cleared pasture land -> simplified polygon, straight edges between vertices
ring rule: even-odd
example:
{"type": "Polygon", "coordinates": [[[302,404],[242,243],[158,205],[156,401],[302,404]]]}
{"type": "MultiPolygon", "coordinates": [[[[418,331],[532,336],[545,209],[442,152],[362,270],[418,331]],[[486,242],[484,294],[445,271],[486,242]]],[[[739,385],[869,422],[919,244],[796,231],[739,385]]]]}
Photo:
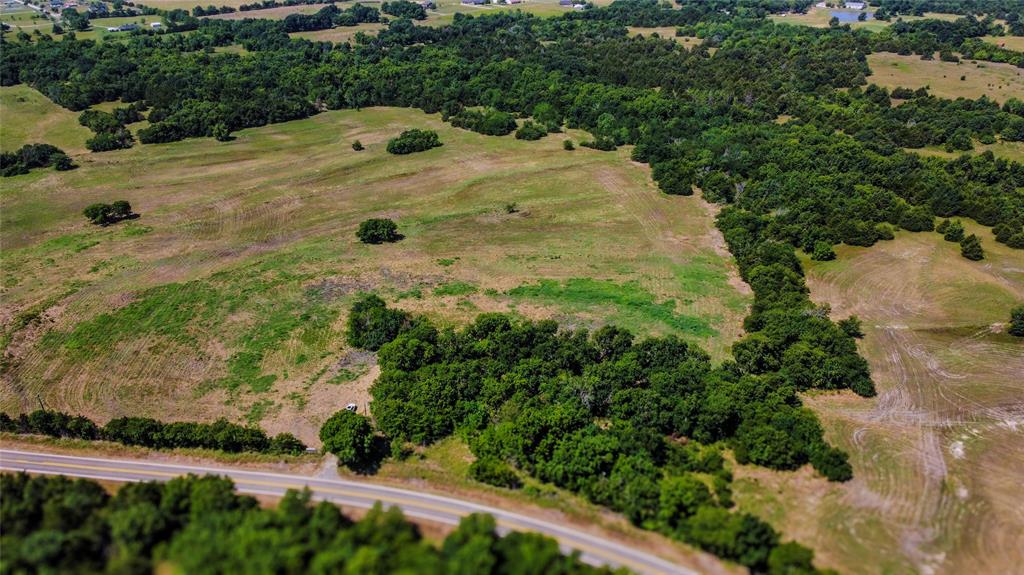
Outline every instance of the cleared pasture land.
{"type": "Polygon", "coordinates": [[[485,310],[512,311],[529,317],[559,319],[569,326],[596,326],[609,320],[645,333],[677,333],[722,357],[738,333],[748,300],[715,231],[708,208],[699,198],[666,197],[657,192],[646,167],[629,162],[627,151],[563,150],[557,133],[535,143],[485,136],[452,128],[435,116],[403,108],[323,113],[314,118],[239,132],[231,143],[203,139],[74,157],[81,167],[71,172],[40,171],[0,181],[4,254],[2,319],[5,351],[0,407],[9,411],[32,409],[40,396],[46,405],[100,419],[133,413],[171,419],[229,419],[262,423],[270,432],[291,431],[314,445],[321,420],[351,400],[363,406],[376,371],[373,356],[345,348],[342,335],[347,305],[358,291],[374,290],[401,307],[428,314],[443,322],[462,322],[485,310]],[[437,129],[445,146],[424,153],[398,157],[384,152],[387,139],[412,126],[437,129]],[[142,218],[104,228],[89,226],[79,212],[91,202],[128,199],[142,218]],[[373,216],[394,217],[406,239],[394,245],[366,246],[354,240],[357,223],[373,216]],[[368,150],[354,153],[349,144],[359,138],[368,150]]]}
{"type": "Polygon", "coordinates": [[[880,396],[869,401],[847,395],[819,394],[807,399],[822,418],[829,440],[849,452],[856,477],[846,485],[825,485],[799,473],[795,478],[755,469],[743,469],[735,486],[744,509],[757,509],[788,535],[810,544],[824,563],[847,573],[1013,573],[1024,560],[1024,509],[1020,504],[1020,478],[1024,476],[1024,340],[1003,333],[1010,308],[1024,301],[1024,255],[994,242],[988,229],[966,221],[968,232],[981,236],[987,255],[980,263],[961,258],[957,244],[946,242],[936,233],[898,234],[897,239],[868,248],[840,247],[834,262],[806,262],[812,299],[831,304],[835,319],[855,314],[863,320],[865,335],[860,348],[871,365],[880,396]]]}
{"type": "Polygon", "coordinates": [[[0,151],[12,151],[27,143],[48,143],[56,146],[71,154],[86,152],[85,143],[92,135],[91,131],[78,123],[78,113],[60,107],[40,93],[23,85],[0,88],[0,151]]]}
{"type": "Polygon", "coordinates": [[[386,28],[385,25],[377,23],[363,23],[356,26],[340,27],[325,30],[298,32],[289,35],[294,38],[304,38],[313,41],[322,41],[335,43],[354,42],[357,34],[361,32],[372,36],[381,30],[386,28]]]}
{"type": "Polygon", "coordinates": [[[961,97],[975,99],[985,95],[998,102],[1003,102],[1011,97],[1024,98],[1024,71],[1009,64],[965,60],[958,63],[944,62],[937,60],[921,60],[919,56],[903,56],[891,53],[872,53],[867,58],[872,74],[866,79],[870,82],[887,88],[904,87],[915,89],[928,86],[930,94],[945,98],[954,99],[961,97]]]}
{"type": "MultiPolygon", "coordinates": [[[[795,13],[777,14],[770,17],[775,23],[801,25],[822,28],[828,27],[832,16],[832,12],[846,12],[856,15],[857,11],[829,8],[810,7],[806,13],[795,13]]],[[[865,29],[871,31],[882,30],[898,20],[911,21],[925,19],[956,20],[959,16],[951,14],[935,13],[925,13],[923,17],[911,16],[901,16],[890,21],[871,20],[843,23],[848,24],[855,29],[865,29]]]]}

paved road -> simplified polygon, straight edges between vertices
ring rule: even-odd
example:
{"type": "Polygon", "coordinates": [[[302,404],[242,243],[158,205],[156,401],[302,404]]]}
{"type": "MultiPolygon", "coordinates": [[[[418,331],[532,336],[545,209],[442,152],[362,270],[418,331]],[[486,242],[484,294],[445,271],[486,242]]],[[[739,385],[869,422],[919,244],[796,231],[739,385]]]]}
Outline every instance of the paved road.
{"type": "Polygon", "coordinates": [[[155,463],[142,460],[111,459],[38,453],[1,449],[0,454],[0,469],[7,471],[23,471],[39,474],[55,474],[117,482],[136,481],[164,481],[186,474],[215,474],[231,478],[240,492],[255,495],[281,496],[289,489],[310,488],[315,499],[322,499],[344,506],[369,509],[376,502],[400,507],[407,516],[453,526],[465,515],[479,512],[494,515],[500,531],[536,531],[555,538],[565,551],[579,550],[582,559],[592,564],[626,567],[637,573],[655,575],[697,575],[693,571],[652,555],[579,530],[495,508],[446,497],[361,482],[215,467],[155,463]]]}

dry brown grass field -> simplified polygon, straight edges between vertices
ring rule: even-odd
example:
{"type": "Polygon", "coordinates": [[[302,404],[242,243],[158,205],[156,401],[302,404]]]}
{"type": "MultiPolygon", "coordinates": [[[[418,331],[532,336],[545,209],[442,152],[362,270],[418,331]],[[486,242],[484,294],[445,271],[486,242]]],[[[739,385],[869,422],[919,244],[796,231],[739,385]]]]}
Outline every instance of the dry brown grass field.
{"type": "Polygon", "coordinates": [[[928,87],[931,94],[940,97],[954,99],[960,97],[975,99],[985,95],[994,101],[1002,102],[1012,97],[1024,99],[1024,70],[1008,64],[964,60],[958,63],[944,62],[937,60],[921,60],[919,56],[903,56],[891,53],[874,53],[867,57],[872,74],[867,77],[867,81],[888,88],[902,87],[913,88],[928,87]]]}
{"type": "Polygon", "coordinates": [[[1024,512],[1020,480],[1024,475],[1024,342],[1003,332],[1010,308],[1024,300],[1024,254],[993,242],[989,229],[967,222],[968,231],[982,236],[987,258],[979,263],[960,258],[958,245],[944,241],[937,233],[899,234],[896,240],[867,248],[841,247],[834,262],[807,262],[812,300],[831,304],[835,318],[856,314],[863,320],[866,335],[860,348],[870,363],[880,396],[868,401],[849,395],[821,394],[807,398],[826,426],[829,439],[850,453],[856,477],[845,485],[824,485],[803,472],[794,478],[751,468],[740,471],[737,488],[742,506],[757,509],[789,535],[810,543],[824,563],[847,573],[1014,573],[1024,561],[1024,512]]]}
{"type": "MultiPolygon", "coordinates": [[[[145,415],[169,419],[209,420],[221,416],[260,424],[271,432],[290,431],[314,445],[320,422],[350,400],[364,406],[376,371],[373,356],[346,348],[342,334],[347,306],[359,291],[375,291],[394,304],[446,323],[464,323],[483,311],[508,311],[525,317],[558,319],[569,327],[597,326],[609,321],[649,334],[676,333],[703,346],[720,359],[737,336],[749,298],[715,229],[708,206],[696,197],[668,197],[657,192],[646,167],[629,161],[628,152],[562,151],[562,140],[578,134],[554,134],[534,143],[486,136],[449,127],[436,116],[402,108],[324,113],[310,119],[239,132],[231,143],[202,139],[96,154],[74,154],[80,168],[70,172],[41,171],[0,181],[3,255],[2,309],[4,355],[0,409],[17,412],[45,405],[104,420],[121,415],[145,415]],[[444,147],[399,158],[385,153],[385,141],[411,126],[438,130],[444,147]],[[80,211],[91,202],[128,199],[141,218],[103,228],[87,224],[80,211]],[[353,236],[359,221],[377,216],[395,218],[406,239],[394,244],[367,247],[353,236]],[[361,153],[350,148],[357,138],[368,148],[361,153]]],[[[88,134],[67,132],[65,146],[73,150],[88,134]]],[[[25,143],[5,140],[4,149],[25,143]]],[[[64,131],[76,124],[65,117],[64,131]]]]}

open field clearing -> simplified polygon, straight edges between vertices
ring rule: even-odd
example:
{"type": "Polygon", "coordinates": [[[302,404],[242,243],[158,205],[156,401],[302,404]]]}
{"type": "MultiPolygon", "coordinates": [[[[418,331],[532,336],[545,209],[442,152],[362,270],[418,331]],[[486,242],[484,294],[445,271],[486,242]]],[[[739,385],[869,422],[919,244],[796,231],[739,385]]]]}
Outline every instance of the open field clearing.
{"type": "Polygon", "coordinates": [[[1011,97],[1024,98],[1024,71],[1008,64],[964,60],[958,63],[944,62],[937,59],[929,61],[921,60],[919,56],[902,56],[891,53],[873,53],[866,58],[872,72],[867,81],[887,88],[904,87],[914,89],[927,86],[931,94],[940,97],[954,99],[960,97],[975,99],[985,95],[994,101],[1003,102],[1011,97]]]}
{"type": "Polygon", "coordinates": [[[86,152],[85,141],[92,136],[91,131],[78,123],[78,113],[67,110],[55,104],[40,93],[24,85],[0,88],[0,151],[12,151],[27,143],[48,143],[56,146],[71,154],[86,152]]]}
{"type": "Polygon", "coordinates": [[[1024,559],[1024,509],[1019,505],[1024,468],[1024,342],[1003,332],[1010,308],[1024,300],[1024,255],[994,242],[988,229],[966,221],[967,232],[982,236],[987,259],[975,263],[960,257],[958,245],[943,241],[939,233],[899,234],[896,240],[867,248],[841,247],[834,262],[806,262],[813,300],[832,305],[834,319],[856,314],[863,320],[866,335],[860,348],[871,365],[880,396],[870,401],[845,395],[819,394],[807,399],[821,417],[831,441],[851,454],[855,477],[848,485],[826,485],[803,474],[783,476],[756,469],[743,469],[736,484],[739,502],[745,509],[757,509],[788,535],[810,543],[824,563],[847,573],[911,572],[928,573],[1006,573],[1015,571],[1024,559]]]}
{"type": "Polygon", "coordinates": [[[377,23],[362,23],[356,26],[340,27],[324,30],[315,31],[297,32],[289,35],[294,38],[304,38],[313,41],[321,41],[337,43],[350,42],[354,42],[357,34],[361,32],[370,35],[374,35],[381,30],[386,28],[386,25],[377,23]]]}
{"type": "Polygon", "coordinates": [[[676,36],[676,28],[671,26],[664,27],[626,27],[630,35],[649,36],[655,33],[664,39],[671,39],[689,49],[704,42],[701,38],[686,36],[676,36]]]}
{"type": "MultiPolygon", "coordinates": [[[[811,7],[805,14],[796,13],[776,14],[768,17],[777,23],[800,25],[823,28],[828,26],[834,12],[849,14],[843,18],[855,19],[858,12],[851,10],[811,7]]],[[[900,19],[907,22],[929,18],[952,21],[960,17],[954,14],[926,13],[924,17],[908,16],[901,16],[890,21],[881,21],[872,19],[864,21],[858,21],[842,22],[848,24],[855,29],[864,29],[872,31],[882,30],[900,19]]]]}
{"type": "Polygon", "coordinates": [[[6,39],[13,40],[17,33],[22,31],[31,34],[37,30],[43,33],[49,33],[52,28],[52,22],[44,16],[38,11],[18,4],[13,7],[6,7],[0,8],[0,22],[7,24],[11,28],[5,36],[6,39]]]}
{"type": "Polygon", "coordinates": [[[315,4],[309,5],[286,6],[261,10],[239,11],[232,13],[207,16],[211,19],[217,19],[236,20],[248,18],[269,19],[283,19],[290,14],[314,14],[328,5],[326,4],[315,4]]]}
{"type": "Polygon", "coordinates": [[[1010,50],[1019,51],[1024,51],[1024,37],[1006,35],[1008,36],[985,36],[980,39],[984,41],[1010,50]]]}
{"type": "MultiPolygon", "coordinates": [[[[973,150],[966,153],[973,155],[987,151],[992,151],[995,156],[1018,162],[1024,162],[1024,142],[997,141],[995,144],[984,144],[975,141],[973,150]]],[[[925,156],[931,156],[952,159],[957,157],[965,152],[949,152],[939,147],[931,147],[907,150],[925,156]]]]}
{"type": "MultiPolygon", "coordinates": [[[[748,301],[702,199],[662,196],[650,180],[647,167],[629,162],[626,148],[612,154],[589,150],[563,151],[559,133],[534,143],[484,136],[443,125],[438,116],[402,109],[329,112],[310,119],[239,132],[231,143],[202,139],[96,154],[75,154],[79,169],[69,172],[40,171],[0,181],[4,254],[2,326],[5,345],[0,408],[9,411],[33,409],[40,397],[47,406],[104,420],[126,414],[193,420],[225,416],[236,421],[258,422],[270,432],[290,431],[312,445],[323,419],[350,401],[364,405],[377,371],[374,356],[345,348],[342,335],[347,305],[358,291],[374,290],[399,306],[447,322],[464,322],[482,311],[512,311],[532,318],[555,318],[577,328],[612,321],[644,333],[677,333],[722,357],[738,334],[748,301]],[[410,126],[437,129],[445,146],[424,153],[397,157],[383,151],[387,140],[410,126]],[[79,213],[88,203],[128,199],[141,218],[103,228],[89,225],[79,213]],[[354,240],[357,223],[375,215],[395,218],[406,238],[397,244],[366,246],[354,240]],[[355,153],[349,145],[359,138],[368,150],[355,153]]],[[[4,139],[5,150],[24,144],[4,139]]]]}

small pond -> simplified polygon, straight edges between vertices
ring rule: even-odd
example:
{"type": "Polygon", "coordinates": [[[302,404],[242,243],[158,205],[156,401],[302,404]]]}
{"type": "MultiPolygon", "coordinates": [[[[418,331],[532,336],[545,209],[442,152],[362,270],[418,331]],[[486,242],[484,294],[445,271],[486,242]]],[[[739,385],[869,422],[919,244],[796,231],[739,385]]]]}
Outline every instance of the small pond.
{"type": "MultiPolygon", "coordinates": [[[[840,23],[846,24],[847,23],[854,23],[858,21],[858,17],[861,12],[857,11],[846,11],[834,10],[830,12],[830,17],[834,17],[838,19],[840,23]]],[[[866,20],[872,20],[874,12],[866,12],[866,20]]]]}

